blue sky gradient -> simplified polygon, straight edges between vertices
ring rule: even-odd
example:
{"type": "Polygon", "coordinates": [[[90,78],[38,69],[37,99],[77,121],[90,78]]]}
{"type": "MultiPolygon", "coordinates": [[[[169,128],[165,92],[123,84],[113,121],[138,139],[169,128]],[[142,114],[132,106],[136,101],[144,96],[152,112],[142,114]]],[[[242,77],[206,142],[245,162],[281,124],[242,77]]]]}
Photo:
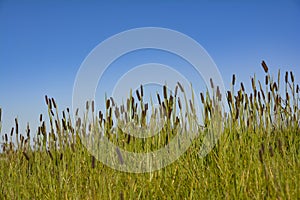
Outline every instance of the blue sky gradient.
{"type": "MultiPolygon", "coordinates": [[[[138,1],[110,1],[27,1],[1,0],[0,5],[0,106],[3,110],[3,128],[2,133],[8,133],[14,124],[14,118],[18,117],[20,121],[20,131],[24,133],[28,121],[34,130],[38,122],[40,113],[47,113],[44,98],[45,94],[56,99],[61,110],[72,106],[72,91],[77,71],[88,53],[101,42],[115,34],[129,29],[148,26],[169,28],[184,33],[197,41],[205,48],[217,65],[222,75],[226,88],[230,88],[232,74],[237,74],[237,80],[245,82],[246,87],[250,88],[250,77],[255,73],[260,77],[264,77],[260,64],[262,60],[266,61],[272,73],[277,74],[277,69],[294,71],[298,82],[300,74],[300,2],[295,0],[275,1],[186,1],[167,1],[163,3],[158,1],[146,1],[142,3],[138,1]]],[[[118,70],[117,66],[114,71],[108,72],[107,77],[113,77],[118,70]]],[[[131,64],[130,59],[125,60],[122,65],[131,64]]],[[[143,62],[148,60],[135,56],[143,62]]]]}

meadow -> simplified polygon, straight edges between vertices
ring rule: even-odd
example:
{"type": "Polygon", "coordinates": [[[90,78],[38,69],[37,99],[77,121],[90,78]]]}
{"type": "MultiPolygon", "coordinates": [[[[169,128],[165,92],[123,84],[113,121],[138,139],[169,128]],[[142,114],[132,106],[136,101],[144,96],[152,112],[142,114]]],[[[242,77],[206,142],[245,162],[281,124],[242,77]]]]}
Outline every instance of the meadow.
{"type": "MultiPolygon", "coordinates": [[[[88,134],[98,137],[105,135],[109,140],[123,149],[134,152],[146,152],[155,150],[164,146],[176,136],[178,128],[183,127],[185,120],[191,120],[195,116],[194,99],[179,99],[177,93],[186,91],[178,82],[174,94],[168,94],[166,87],[162,87],[163,95],[156,96],[160,105],[160,110],[151,110],[152,103],[143,101],[143,87],[134,92],[129,91],[129,97],[123,106],[116,107],[112,98],[106,98],[106,111],[96,111],[93,102],[87,102],[85,114],[92,116],[92,121],[81,118],[77,113],[74,121],[69,108],[60,111],[54,99],[46,96],[45,100],[48,116],[40,115],[40,125],[37,130],[31,130],[28,125],[26,132],[20,132],[17,118],[10,133],[1,133],[2,119],[0,107],[1,154],[0,161],[0,199],[300,199],[300,90],[292,72],[280,73],[272,76],[264,60],[261,67],[265,76],[265,80],[256,80],[255,74],[251,80],[252,86],[251,91],[247,93],[243,83],[238,84],[234,74],[232,78],[232,87],[227,91],[226,96],[221,96],[219,89],[211,80],[212,94],[206,92],[194,93],[200,97],[203,108],[203,126],[198,129],[198,136],[184,154],[173,163],[159,170],[146,173],[133,173],[117,171],[99,162],[95,156],[91,155],[82,143],[81,138],[88,134]],[[158,135],[145,139],[131,136],[116,127],[116,123],[125,123],[132,119],[141,126],[147,126],[147,116],[155,114],[166,119],[158,135]],[[221,98],[226,98],[228,110],[219,121],[223,123],[222,134],[214,147],[205,157],[201,157],[199,153],[204,137],[213,125],[214,118],[221,109],[220,102],[221,98]]],[[[183,134],[189,134],[189,129],[185,128],[183,134]]],[[[124,161],[119,157],[119,162],[124,161]]]]}

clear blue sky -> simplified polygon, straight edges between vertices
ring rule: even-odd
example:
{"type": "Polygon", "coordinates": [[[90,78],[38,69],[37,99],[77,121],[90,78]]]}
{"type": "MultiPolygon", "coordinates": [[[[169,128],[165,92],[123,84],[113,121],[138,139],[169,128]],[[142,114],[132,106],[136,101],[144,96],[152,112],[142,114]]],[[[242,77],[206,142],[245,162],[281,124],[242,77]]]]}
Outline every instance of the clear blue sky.
{"type": "Polygon", "coordinates": [[[3,110],[3,133],[9,132],[10,128],[14,123],[14,117],[18,117],[21,122],[20,131],[24,132],[27,120],[35,129],[40,113],[46,113],[46,107],[44,101],[44,95],[55,97],[61,109],[72,106],[72,91],[77,71],[85,58],[92,49],[102,41],[115,34],[129,29],[149,26],[169,28],[183,33],[193,38],[205,48],[217,65],[223,77],[226,87],[229,88],[232,74],[236,73],[238,81],[244,81],[249,88],[250,78],[254,73],[263,74],[260,63],[264,59],[275,75],[278,69],[287,70],[293,70],[299,81],[300,71],[300,2],[295,0],[269,1],[232,0],[228,1],[213,0],[209,1],[167,1],[163,4],[159,1],[125,1],[61,1],[25,1],[3,0],[0,3],[0,106],[3,110]]]}

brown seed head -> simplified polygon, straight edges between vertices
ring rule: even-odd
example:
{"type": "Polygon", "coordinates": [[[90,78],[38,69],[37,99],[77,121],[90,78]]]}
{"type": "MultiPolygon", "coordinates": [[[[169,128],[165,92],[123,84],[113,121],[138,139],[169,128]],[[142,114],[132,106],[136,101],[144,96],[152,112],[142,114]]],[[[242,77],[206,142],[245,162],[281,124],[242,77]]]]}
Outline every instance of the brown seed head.
{"type": "Polygon", "coordinates": [[[92,168],[95,168],[95,158],[96,157],[92,156],[92,168]]]}
{"type": "Polygon", "coordinates": [[[165,84],[163,87],[163,94],[165,99],[167,99],[167,89],[165,84]]]}
{"type": "Polygon", "coordinates": [[[49,102],[48,99],[47,95],[45,95],[45,100],[47,106],[49,102]]]}
{"type": "Polygon", "coordinates": [[[200,93],[201,101],[204,105],[204,97],[202,92],[200,93]]]}
{"type": "Polygon", "coordinates": [[[294,76],[292,71],[290,71],[290,74],[292,83],[294,83],[294,76]]]}
{"type": "Polygon", "coordinates": [[[52,154],[50,150],[47,150],[48,153],[51,159],[52,161],[53,159],[53,158],[52,154]]]}
{"type": "Polygon", "coordinates": [[[107,110],[110,106],[110,101],[111,100],[107,99],[106,104],[106,108],[107,110]]]}
{"type": "Polygon", "coordinates": [[[55,102],[54,98],[52,98],[52,102],[55,109],[57,108],[56,102],[55,102]]]}
{"type": "Polygon", "coordinates": [[[140,85],[141,93],[142,98],[144,95],[143,91],[143,87],[144,86],[140,85]]]}
{"type": "Polygon", "coordinates": [[[176,85],[175,88],[174,96],[177,97],[178,87],[178,85],[176,85]]]}
{"type": "Polygon", "coordinates": [[[64,111],[62,111],[63,117],[63,119],[66,119],[66,116],[64,111]]]}
{"type": "Polygon", "coordinates": [[[89,110],[89,103],[90,102],[86,101],[86,110],[89,110]]]}
{"type": "Polygon", "coordinates": [[[94,114],[95,109],[94,100],[92,102],[92,111],[94,114]]]}
{"type": "Polygon", "coordinates": [[[184,89],[183,86],[179,83],[181,82],[177,82],[178,85],[182,93],[183,91],[184,93],[184,89]]]}
{"type": "Polygon", "coordinates": [[[241,88],[244,93],[245,89],[243,83],[241,81],[241,88]]]}
{"type": "Polygon", "coordinates": [[[232,81],[232,85],[235,85],[235,81],[236,79],[235,74],[233,74],[232,81]]]}
{"type": "Polygon", "coordinates": [[[230,91],[227,91],[227,96],[228,102],[233,103],[232,100],[232,95],[230,91]]]}
{"type": "Polygon", "coordinates": [[[217,95],[218,101],[221,101],[222,97],[222,95],[220,91],[219,86],[217,86],[217,95]]]}
{"type": "Polygon", "coordinates": [[[138,90],[136,90],[136,94],[139,101],[141,101],[141,98],[138,90]]]}
{"type": "Polygon", "coordinates": [[[276,83],[276,81],[273,85],[274,90],[277,92],[278,90],[278,88],[276,83]]]}
{"type": "Polygon", "coordinates": [[[255,85],[254,78],[251,78],[252,88],[255,89],[257,87],[255,85]]]}
{"type": "Polygon", "coordinates": [[[268,74],[268,68],[265,62],[266,61],[262,61],[262,63],[261,64],[266,74],[267,72],[268,74]]]}
{"type": "Polygon", "coordinates": [[[212,90],[214,87],[214,86],[212,78],[210,78],[210,82],[212,90]]]}
{"type": "Polygon", "coordinates": [[[161,101],[160,96],[157,92],[157,96],[159,104],[160,105],[161,105],[161,101]]]}
{"type": "Polygon", "coordinates": [[[18,134],[18,121],[16,117],[15,120],[15,124],[16,130],[16,134],[18,134]]]}
{"type": "Polygon", "coordinates": [[[181,102],[179,96],[178,99],[178,104],[180,111],[182,108],[181,102]]]}

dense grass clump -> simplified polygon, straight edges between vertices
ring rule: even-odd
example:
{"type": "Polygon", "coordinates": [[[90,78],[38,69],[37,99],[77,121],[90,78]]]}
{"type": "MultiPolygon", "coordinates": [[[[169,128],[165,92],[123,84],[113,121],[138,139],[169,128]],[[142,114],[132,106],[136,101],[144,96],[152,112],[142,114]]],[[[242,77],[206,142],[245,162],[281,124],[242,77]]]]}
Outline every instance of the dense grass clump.
{"type": "MultiPolygon", "coordinates": [[[[233,75],[232,86],[225,97],[221,97],[218,87],[212,84],[213,94],[199,94],[203,105],[203,126],[199,126],[197,138],[183,155],[172,164],[162,169],[148,173],[127,173],[114,170],[98,161],[85,147],[80,139],[86,135],[101,137],[105,136],[116,145],[125,150],[135,152],[144,152],[153,151],[166,145],[177,133],[178,128],[184,127],[185,122],[195,117],[194,100],[180,99],[177,95],[177,91],[185,93],[180,83],[176,86],[175,94],[167,94],[167,88],[163,87],[163,96],[156,95],[160,106],[158,110],[151,109],[152,104],[144,103],[143,96],[143,86],[136,93],[136,99],[131,92],[124,105],[116,106],[112,98],[106,99],[106,111],[97,113],[93,102],[87,102],[85,116],[90,115],[93,119],[82,118],[76,113],[74,122],[68,108],[60,113],[54,99],[46,96],[45,100],[48,108],[48,124],[40,114],[40,125],[36,133],[32,133],[28,125],[26,133],[20,133],[17,119],[10,133],[2,133],[2,151],[0,159],[0,199],[298,199],[300,195],[300,115],[299,102],[300,90],[292,72],[286,72],[284,82],[280,80],[280,70],[276,78],[270,75],[266,62],[261,62],[265,73],[265,81],[257,81],[255,76],[251,79],[252,85],[252,92],[246,93],[243,82],[237,88],[235,75],[233,75]],[[212,126],[212,120],[214,113],[220,111],[220,98],[226,98],[229,110],[220,121],[223,125],[223,132],[216,145],[208,155],[203,158],[199,155],[200,148],[207,130],[212,126]],[[158,135],[147,138],[141,138],[130,136],[115,124],[127,124],[130,120],[141,127],[147,127],[147,116],[159,117],[165,119],[163,126],[158,135]],[[185,104],[186,110],[181,109],[185,104]]],[[[185,127],[183,134],[188,134],[189,130],[185,127]]],[[[0,110],[0,132],[1,128],[1,108],[0,110]]],[[[119,162],[123,161],[120,154],[119,162]]]]}

